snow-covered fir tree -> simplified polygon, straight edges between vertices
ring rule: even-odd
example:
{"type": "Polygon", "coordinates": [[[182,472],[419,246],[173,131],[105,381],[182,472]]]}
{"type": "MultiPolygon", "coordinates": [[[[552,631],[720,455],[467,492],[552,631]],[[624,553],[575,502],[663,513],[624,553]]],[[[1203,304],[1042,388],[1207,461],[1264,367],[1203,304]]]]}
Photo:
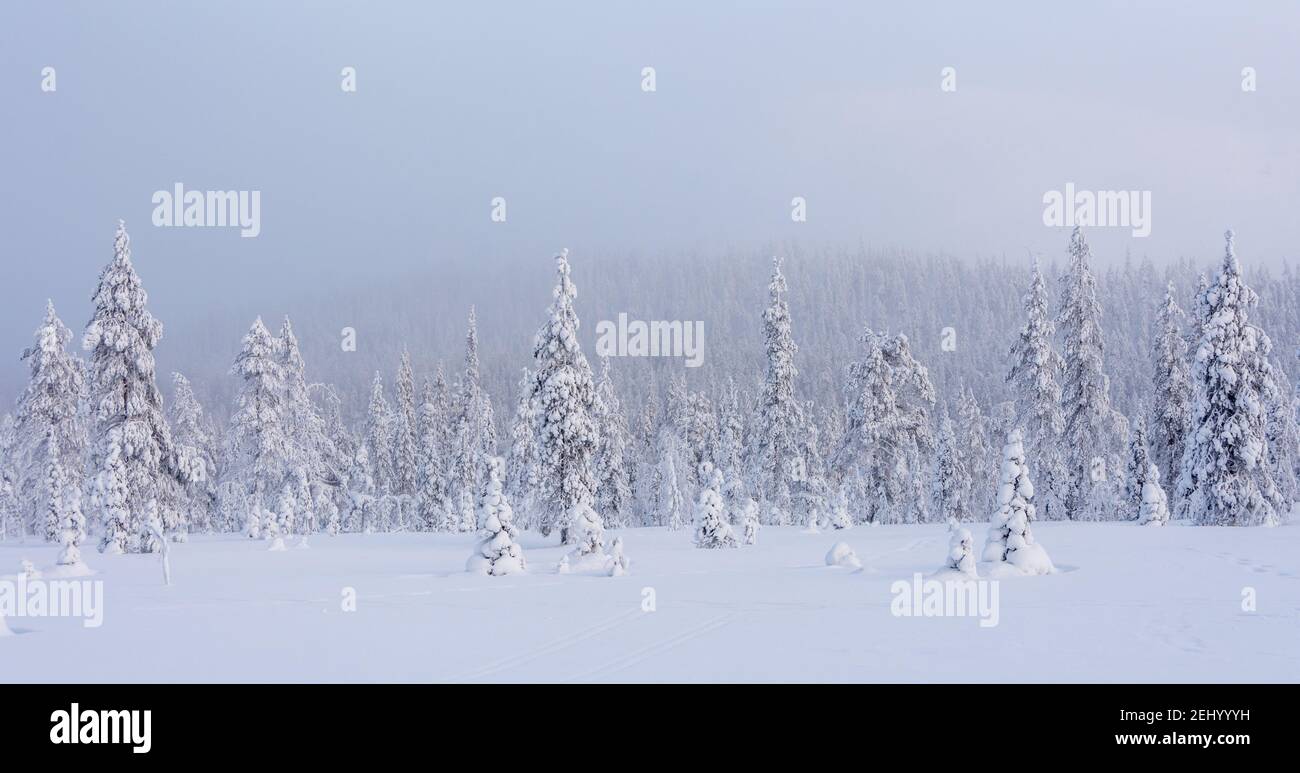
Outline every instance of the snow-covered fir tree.
{"type": "MultiPolygon", "coordinates": [[[[569,520],[575,513],[588,517],[594,497],[595,482],[592,469],[592,459],[598,444],[598,434],[593,419],[596,397],[591,369],[581,349],[577,336],[579,321],[573,304],[578,291],[571,280],[567,249],[556,256],[557,282],[548,321],[539,330],[535,338],[534,357],[536,365],[532,396],[537,406],[537,424],[535,429],[540,451],[541,484],[538,493],[538,526],[544,536],[558,529],[562,543],[568,544],[582,536],[570,533],[569,520]]],[[[592,525],[584,523],[583,528],[590,532],[592,525]]]]}
{"type": "Polygon", "coordinates": [[[1179,512],[1204,525],[1275,525],[1281,521],[1281,499],[1269,466],[1266,405],[1269,394],[1276,390],[1269,358],[1271,343],[1265,332],[1249,322],[1249,312],[1258,303],[1256,293],[1244,283],[1234,249],[1234,236],[1229,230],[1221,269],[1201,298],[1200,338],[1195,351],[1192,370],[1193,398],[1191,418],[1178,480],[1179,512]]]}
{"type": "Polygon", "coordinates": [[[227,472],[242,490],[248,510],[246,533],[253,538],[265,536],[269,525],[265,520],[277,504],[285,481],[292,449],[284,427],[285,404],[284,373],[276,341],[258,316],[243,339],[241,350],[234,361],[231,372],[242,380],[226,439],[228,457],[231,461],[227,472]]]}
{"type": "Polygon", "coordinates": [[[970,503],[965,500],[971,490],[970,472],[965,465],[965,460],[958,447],[957,435],[946,405],[940,417],[936,444],[932,491],[936,514],[940,518],[965,522],[971,520],[970,503]]]}
{"type": "Polygon", "coordinates": [[[1190,415],[1191,389],[1185,315],[1174,298],[1174,286],[1170,281],[1158,312],[1153,350],[1154,360],[1154,394],[1150,440],[1153,459],[1161,471],[1163,480],[1174,481],[1180,463],[1190,415]]]}
{"type": "Polygon", "coordinates": [[[14,417],[10,414],[4,414],[0,419],[0,540],[6,540],[14,531],[22,528],[17,495],[18,482],[17,443],[17,436],[14,417]]]}
{"type": "Polygon", "coordinates": [[[725,508],[721,494],[722,476],[709,462],[703,462],[700,477],[704,484],[699,493],[694,516],[695,528],[694,542],[697,548],[737,548],[737,542],[725,515],[725,508]]]}
{"type": "Polygon", "coordinates": [[[452,463],[453,484],[457,490],[478,491],[483,481],[485,460],[496,454],[497,442],[494,413],[490,399],[482,385],[478,352],[477,324],[475,308],[471,307],[468,318],[466,338],[465,369],[461,377],[458,415],[456,420],[457,448],[452,463]]]}
{"type": "Polygon", "coordinates": [[[313,387],[323,391],[328,403],[334,398],[322,385],[310,385],[307,380],[305,363],[290,320],[286,316],[278,341],[285,386],[285,430],[290,446],[287,485],[294,487],[299,533],[309,534],[315,531],[321,515],[335,508],[334,498],[340,469],[344,467],[344,462],[339,456],[327,424],[312,396],[313,387]]]}
{"type": "Polygon", "coordinates": [[[1123,520],[1138,520],[1143,507],[1144,493],[1153,463],[1147,442],[1147,433],[1145,420],[1139,417],[1130,436],[1127,457],[1123,500],[1119,505],[1123,520]]]}
{"type": "Polygon", "coordinates": [[[94,310],[83,339],[83,348],[90,353],[88,388],[90,417],[94,423],[91,468],[94,474],[117,479],[107,489],[124,495],[121,501],[99,499],[96,507],[103,534],[101,550],[139,552],[151,551],[153,544],[146,521],[159,515],[159,500],[164,478],[171,474],[174,457],[169,427],[165,419],[161,394],[156,383],[153,351],[162,336],[162,324],[147,310],[147,295],[132,265],[129,240],[124,224],[120,220],[114,240],[114,257],[100,275],[99,284],[92,297],[94,310]]]}
{"type": "Polygon", "coordinates": [[[841,485],[837,488],[830,511],[829,524],[832,529],[839,530],[852,528],[853,522],[848,501],[848,492],[846,486],[841,485]]]}
{"type": "Polygon", "coordinates": [[[1160,475],[1159,468],[1152,462],[1144,478],[1140,494],[1141,503],[1137,520],[1140,525],[1151,526],[1160,526],[1166,524],[1169,518],[1168,502],[1166,493],[1160,484],[1160,475]]]}
{"type": "MultiPolygon", "coordinates": [[[[56,519],[58,538],[62,546],[57,561],[59,565],[74,566],[82,564],[82,560],[80,547],[86,536],[86,524],[81,504],[81,487],[78,481],[69,478],[64,469],[62,460],[52,454],[49,486],[50,490],[50,500],[56,519]]],[[[47,450],[55,447],[52,443],[47,445],[47,450]]]]}
{"type": "Polygon", "coordinates": [[[782,526],[790,521],[793,481],[789,478],[795,468],[790,461],[801,452],[800,433],[805,426],[801,403],[796,399],[794,381],[798,373],[793,361],[798,349],[793,339],[789,307],[785,295],[788,289],[779,258],[774,258],[772,276],[769,285],[769,304],[763,314],[764,345],[767,361],[765,378],[756,408],[757,416],[748,463],[754,483],[752,489],[764,503],[763,509],[770,523],[782,526]]]}
{"type": "Polygon", "coordinates": [[[485,488],[479,502],[478,527],[482,539],[477,545],[468,562],[467,571],[496,576],[502,576],[526,571],[526,562],[522,549],[517,542],[519,534],[513,523],[513,512],[508,498],[503,490],[504,462],[498,457],[488,457],[485,488]]]}
{"type": "Polygon", "coordinates": [[[977,576],[976,561],[974,553],[973,538],[969,529],[955,525],[950,531],[950,539],[945,569],[951,572],[955,572],[973,578],[977,576]]]}
{"type": "Polygon", "coordinates": [[[588,557],[599,559],[603,562],[605,558],[604,527],[602,519],[594,509],[580,501],[564,519],[572,535],[572,543],[576,547],[570,554],[570,561],[578,563],[588,557]]]}
{"type": "Polygon", "coordinates": [[[849,365],[846,392],[848,403],[844,435],[835,454],[833,466],[843,474],[857,465],[866,479],[868,504],[872,509],[870,520],[877,522],[916,522],[928,496],[924,489],[924,460],[929,460],[934,442],[929,413],[935,401],[935,391],[927,370],[913,358],[907,336],[877,333],[868,328],[860,339],[865,349],[864,359],[849,365]]]}
{"type": "Polygon", "coordinates": [[[1122,419],[1110,406],[1109,381],[1104,372],[1103,353],[1103,333],[1096,281],[1089,265],[1090,248],[1077,226],[1071,236],[1069,272],[1062,278],[1063,286],[1060,312],[1057,322],[1061,334],[1064,363],[1063,408],[1065,424],[1062,440],[1068,477],[1063,498],[1068,517],[1078,520],[1099,520],[1104,516],[1092,507],[1094,486],[1110,480],[1118,469],[1118,450],[1126,435],[1122,419]],[[1093,460],[1098,458],[1111,462],[1106,474],[1099,480],[1095,477],[1093,460]]]}
{"type": "Polygon", "coordinates": [[[662,510],[658,515],[658,521],[672,531],[682,529],[684,521],[684,499],[677,470],[677,438],[670,433],[666,433],[661,444],[659,474],[661,489],[658,500],[662,510]]]}
{"type": "Polygon", "coordinates": [[[645,526],[661,525],[659,518],[662,511],[661,497],[663,492],[663,485],[659,441],[656,431],[657,423],[656,401],[652,399],[647,401],[639,415],[637,426],[635,455],[637,459],[634,492],[637,510],[640,514],[640,525],[645,526]]]}
{"type": "Polygon", "coordinates": [[[741,533],[741,539],[744,545],[752,545],[756,544],[760,528],[759,505],[753,498],[747,497],[741,501],[738,515],[734,516],[741,533]]]}
{"type": "Polygon", "coordinates": [[[1034,465],[1032,473],[1037,482],[1037,513],[1043,519],[1061,519],[1066,517],[1063,498],[1068,478],[1061,447],[1061,438],[1065,425],[1061,404],[1060,379],[1064,369],[1064,360],[1052,347],[1055,326],[1050,315],[1045,282],[1037,261],[1034,261],[1030,289],[1024,299],[1026,321],[1011,349],[1012,367],[1007,378],[1014,394],[1016,414],[1027,436],[1028,454],[1034,465]]]}
{"type": "Polygon", "coordinates": [[[961,457],[969,473],[971,484],[965,498],[972,513],[982,512],[986,509],[997,509],[997,482],[999,474],[999,466],[996,462],[997,457],[991,448],[988,423],[972,390],[964,385],[960,390],[957,405],[957,438],[961,457]]]}
{"type": "Polygon", "coordinates": [[[415,491],[418,466],[418,425],[414,378],[409,353],[403,350],[395,385],[396,408],[394,413],[393,440],[395,494],[413,495],[415,491]]]}
{"type": "Polygon", "coordinates": [[[81,401],[85,393],[85,377],[82,362],[65,348],[73,335],[59,318],[51,301],[47,303],[45,317],[35,334],[36,344],[23,352],[21,359],[29,365],[30,380],[18,401],[15,426],[18,462],[16,494],[32,525],[32,530],[51,542],[59,539],[58,517],[52,525],[48,518],[52,506],[56,512],[61,505],[50,500],[49,481],[50,464],[56,465],[66,485],[80,486],[87,440],[86,429],[81,413],[81,401]]]}
{"type": "Polygon", "coordinates": [[[993,516],[983,554],[984,561],[1004,562],[1015,567],[1025,574],[1047,574],[1055,571],[1047,552],[1034,539],[1030,523],[1034,518],[1034,488],[1029,477],[1021,431],[1017,429],[1010,433],[1002,450],[1002,471],[998,495],[999,509],[993,516]]]}
{"type": "Polygon", "coordinates": [[[110,429],[103,444],[104,457],[94,480],[94,502],[99,512],[102,535],[100,552],[121,553],[129,546],[142,549],[132,542],[140,539],[130,511],[132,498],[128,489],[130,472],[123,446],[123,430],[119,426],[110,429]]]}
{"type": "Polygon", "coordinates": [[[507,462],[506,483],[506,492],[518,506],[521,525],[526,528],[532,525],[532,517],[534,497],[540,483],[539,451],[535,429],[537,423],[536,406],[532,393],[532,378],[529,369],[524,367],[519,385],[516,406],[510,429],[510,448],[507,462]]]}
{"type": "Polygon", "coordinates": [[[688,484],[693,488],[705,485],[706,481],[701,480],[699,476],[704,464],[714,466],[718,441],[718,423],[712,400],[702,392],[691,392],[687,398],[685,416],[685,423],[682,433],[685,455],[684,463],[692,472],[688,479],[688,484]]]}
{"type": "Polygon", "coordinates": [[[393,493],[396,476],[394,467],[393,440],[393,421],[392,412],[384,390],[382,376],[377,370],[373,380],[365,430],[365,437],[368,455],[371,466],[370,475],[374,482],[376,494],[381,496],[393,493]]]}
{"type": "Polygon", "coordinates": [[[1279,497],[1279,513],[1289,513],[1300,499],[1300,469],[1296,469],[1300,461],[1300,425],[1296,422],[1300,413],[1300,400],[1282,368],[1274,363],[1272,388],[1266,393],[1266,430],[1269,451],[1267,460],[1279,497]]]}
{"type": "Polygon", "coordinates": [[[441,414],[433,384],[425,380],[417,422],[418,430],[418,447],[416,477],[416,497],[419,528],[425,531],[437,530],[446,502],[446,488],[440,443],[442,424],[446,417],[441,414]]]}
{"type": "Polygon", "coordinates": [[[596,401],[595,420],[600,432],[600,438],[594,459],[594,468],[596,484],[596,507],[609,527],[618,528],[627,525],[632,504],[628,473],[624,463],[629,442],[627,423],[610,375],[609,357],[603,357],[601,375],[596,385],[596,401]]]}
{"type": "Polygon", "coordinates": [[[191,531],[213,531],[217,505],[217,455],[215,433],[211,423],[200,404],[188,379],[182,373],[173,373],[173,397],[169,407],[169,416],[183,484],[180,507],[184,510],[183,520],[191,531]]]}
{"type": "Polygon", "coordinates": [[[743,461],[745,424],[742,416],[740,398],[733,378],[729,377],[719,404],[717,448],[714,461],[729,485],[733,482],[740,483],[743,491],[743,480],[741,476],[743,461]]]}
{"type": "Polygon", "coordinates": [[[630,561],[624,554],[624,549],[623,542],[621,537],[616,537],[613,542],[610,550],[607,565],[607,575],[614,577],[623,576],[628,573],[630,566],[630,561]]]}

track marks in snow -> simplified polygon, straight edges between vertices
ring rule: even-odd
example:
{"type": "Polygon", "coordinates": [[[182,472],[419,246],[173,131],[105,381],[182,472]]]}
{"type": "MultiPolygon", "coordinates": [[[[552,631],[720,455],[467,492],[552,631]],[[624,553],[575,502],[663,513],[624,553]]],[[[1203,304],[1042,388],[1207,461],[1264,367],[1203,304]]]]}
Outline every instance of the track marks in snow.
{"type": "Polygon", "coordinates": [[[568,680],[574,682],[584,682],[611,675],[667,652],[677,647],[707,635],[731,623],[741,615],[740,611],[734,611],[719,616],[675,634],[615,658],[596,668],[578,675],[568,680]]]}
{"type": "Polygon", "coordinates": [[[608,619],[567,635],[555,639],[537,648],[498,660],[448,681],[457,682],[472,680],[489,676],[530,663],[541,658],[563,651],[581,642],[616,628],[637,616],[643,614],[639,608],[634,608],[608,619]]]}
{"type": "Polygon", "coordinates": [[[1289,569],[1281,569],[1271,563],[1261,562],[1226,551],[1212,553],[1188,547],[1186,550],[1204,555],[1211,555],[1216,558],[1235,565],[1254,574],[1269,575],[1285,579],[1294,580],[1300,579],[1294,571],[1289,569]]]}

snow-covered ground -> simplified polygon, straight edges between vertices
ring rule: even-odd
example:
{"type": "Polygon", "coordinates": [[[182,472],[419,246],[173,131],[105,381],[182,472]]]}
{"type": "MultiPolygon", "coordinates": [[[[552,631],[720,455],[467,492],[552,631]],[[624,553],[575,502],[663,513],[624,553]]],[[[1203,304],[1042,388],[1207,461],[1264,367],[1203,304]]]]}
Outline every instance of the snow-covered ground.
{"type": "MultiPolygon", "coordinates": [[[[998,625],[983,628],[975,617],[902,617],[891,614],[891,584],[943,565],[949,538],[943,526],[858,527],[848,532],[808,534],[798,528],[762,530],[758,546],[731,550],[695,550],[688,530],[637,529],[621,531],[632,565],[625,578],[556,574],[561,548],[533,533],[522,537],[530,573],[500,578],[470,575],[463,570],[475,537],[437,534],[314,536],[309,549],[269,552],[265,543],[230,537],[199,537],[171,549],[172,586],[164,588],[159,557],[86,555],[105,587],[104,623],[87,629],[77,619],[9,618],[16,635],[0,638],[0,681],[864,681],[1300,681],[1300,524],[1273,528],[1143,528],[1128,524],[1037,523],[1033,529],[1060,572],[1000,581],[998,625]],[[865,570],[827,567],[823,556],[840,539],[853,547],[865,570]],[[355,589],[355,612],[342,611],[346,588],[355,589]],[[644,588],[653,588],[655,612],[643,612],[644,588]],[[1243,592],[1253,587],[1256,611],[1243,611],[1243,592]]],[[[0,572],[17,572],[24,557],[41,567],[54,563],[57,547],[0,543],[0,572]]],[[[971,528],[982,547],[985,526],[971,528]]]]}

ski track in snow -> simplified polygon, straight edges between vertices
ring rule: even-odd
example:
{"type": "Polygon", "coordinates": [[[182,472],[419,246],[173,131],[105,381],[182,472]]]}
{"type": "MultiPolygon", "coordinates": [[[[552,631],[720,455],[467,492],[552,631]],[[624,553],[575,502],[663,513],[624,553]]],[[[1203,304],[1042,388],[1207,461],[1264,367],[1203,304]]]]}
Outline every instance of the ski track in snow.
{"type": "Polygon", "coordinates": [[[604,633],[621,625],[642,613],[639,607],[622,613],[574,633],[562,636],[540,647],[498,660],[478,669],[447,680],[452,683],[479,679],[523,666],[537,660],[563,651],[586,640],[604,633]]]}
{"type": "Polygon", "coordinates": [[[596,668],[565,680],[569,682],[589,682],[601,677],[606,677],[666,653],[677,647],[704,636],[729,624],[741,615],[741,611],[734,611],[716,617],[666,638],[611,660],[596,668]]]}

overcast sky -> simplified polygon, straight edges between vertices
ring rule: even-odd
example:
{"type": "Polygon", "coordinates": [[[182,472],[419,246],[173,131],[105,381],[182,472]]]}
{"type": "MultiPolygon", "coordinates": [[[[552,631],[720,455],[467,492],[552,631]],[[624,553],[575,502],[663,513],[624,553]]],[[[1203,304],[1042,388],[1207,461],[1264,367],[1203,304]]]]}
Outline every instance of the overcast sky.
{"type": "Polygon", "coordinates": [[[1082,189],[1151,191],[1151,236],[1133,239],[1128,229],[1095,229],[1091,236],[1098,259],[1214,257],[1232,225],[1242,259],[1280,265],[1300,243],[1300,3],[1001,3],[727,2],[589,2],[578,3],[165,2],[6,3],[0,11],[0,215],[5,269],[0,285],[0,353],[25,347],[49,296],[79,335],[98,270],[110,257],[115,222],[125,218],[155,312],[168,324],[192,320],[232,299],[278,299],[496,254],[548,276],[553,249],[569,245],[574,255],[759,245],[775,240],[890,246],[968,256],[1062,255],[1068,235],[1042,224],[1043,194],[1072,182],[1082,189]],[[153,227],[151,196],[179,182],[191,189],[261,190],[261,235],[243,239],[235,229],[153,227]],[[508,222],[491,223],[490,200],[506,198],[508,222]],[[791,221],[790,200],[807,200],[807,223],[791,221]],[[357,68],[356,93],[339,88],[345,66],[357,68]],[[957,91],[941,91],[941,70],[956,67],[957,91]],[[1242,91],[1242,67],[1257,70],[1257,91],[1242,91]],[[55,67],[57,91],[41,91],[43,67],[55,67]],[[656,92],[641,90],[646,66],[656,70],[656,92]]]}

